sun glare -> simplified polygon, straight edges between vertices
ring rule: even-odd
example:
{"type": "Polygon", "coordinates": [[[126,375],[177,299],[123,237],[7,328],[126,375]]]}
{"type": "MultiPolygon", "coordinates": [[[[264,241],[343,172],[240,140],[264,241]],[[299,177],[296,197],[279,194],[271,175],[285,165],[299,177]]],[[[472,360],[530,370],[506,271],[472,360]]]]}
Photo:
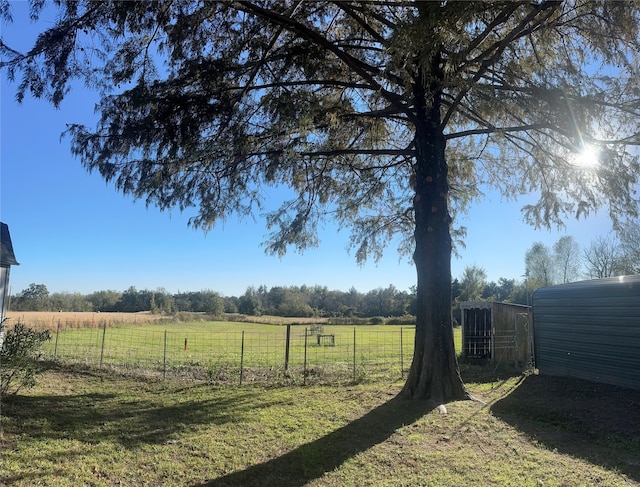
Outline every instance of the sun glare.
{"type": "Polygon", "coordinates": [[[599,160],[600,152],[598,147],[589,144],[585,144],[580,152],[575,156],[574,161],[575,164],[586,169],[595,167],[599,164],[599,160]]]}

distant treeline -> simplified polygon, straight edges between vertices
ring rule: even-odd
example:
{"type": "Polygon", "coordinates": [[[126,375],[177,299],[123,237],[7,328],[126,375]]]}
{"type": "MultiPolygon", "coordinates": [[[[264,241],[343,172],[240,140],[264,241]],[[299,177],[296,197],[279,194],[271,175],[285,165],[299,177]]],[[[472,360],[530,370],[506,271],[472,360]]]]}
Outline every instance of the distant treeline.
{"type": "MultiPolygon", "coordinates": [[[[329,289],[323,286],[248,287],[243,295],[226,297],[217,292],[209,290],[171,294],[166,289],[141,290],[131,287],[124,292],[109,290],[83,295],[79,293],[49,293],[44,284],[33,284],[11,298],[10,309],[16,311],[70,311],[131,312],[150,311],[156,313],[201,312],[219,316],[225,313],[238,313],[256,316],[269,315],[288,317],[341,317],[350,318],[393,317],[415,315],[415,292],[400,291],[392,285],[362,293],[353,288],[346,292],[329,289]]],[[[522,281],[503,278],[488,283],[486,269],[476,265],[467,266],[460,277],[451,283],[453,318],[460,323],[459,303],[467,301],[493,301],[529,304],[531,294],[539,287],[589,278],[601,278],[640,272],[640,223],[629,225],[620,241],[607,237],[599,237],[583,252],[572,236],[561,237],[550,249],[541,242],[535,242],[525,255],[526,278],[522,281]]]]}
{"type": "MultiPolygon", "coordinates": [[[[150,311],[154,313],[199,312],[215,315],[226,313],[238,313],[250,315],[271,315],[287,317],[395,317],[415,314],[415,293],[397,290],[393,285],[363,293],[352,288],[348,291],[331,290],[323,286],[304,286],[248,287],[243,295],[226,297],[215,291],[209,290],[171,294],[166,289],[141,290],[131,287],[123,292],[111,290],[98,291],[85,295],[78,293],[49,293],[45,284],[33,284],[10,299],[10,309],[16,311],[58,311],[131,312],[150,311]]],[[[527,294],[523,284],[501,278],[498,282],[482,283],[474,288],[482,292],[469,293],[471,287],[464,278],[461,282],[456,279],[452,284],[452,296],[455,303],[467,300],[494,300],[526,303],[527,294]]]]}
{"type": "Polygon", "coordinates": [[[85,295],[78,293],[49,293],[44,284],[31,284],[28,288],[12,297],[10,306],[13,311],[71,311],[134,312],[147,311],[170,314],[177,312],[202,312],[213,315],[221,315],[225,313],[238,313],[250,315],[271,315],[291,317],[310,317],[319,316],[344,317],[401,316],[413,313],[415,294],[397,290],[394,286],[363,293],[353,289],[347,292],[331,290],[321,286],[257,287],[249,287],[243,295],[226,297],[215,291],[209,290],[172,294],[163,289],[141,291],[132,286],[123,292],[111,290],[98,291],[85,295]]]}

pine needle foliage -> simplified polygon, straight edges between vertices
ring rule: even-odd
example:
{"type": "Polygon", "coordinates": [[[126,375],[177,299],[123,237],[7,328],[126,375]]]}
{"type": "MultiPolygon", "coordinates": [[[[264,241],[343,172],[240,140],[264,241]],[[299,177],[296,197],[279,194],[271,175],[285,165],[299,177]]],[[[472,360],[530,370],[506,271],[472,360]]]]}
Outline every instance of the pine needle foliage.
{"type": "MultiPolygon", "coordinates": [[[[231,215],[264,215],[268,232],[266,250],[282,256],[290,247],[300,250],[319,244],[317,229],[328,219],[351,231],[351,245],[358,260],[377,259],[390,241],[399,236],[400,252],[414,253],[418,300],[416,352],[406,391],[410,395],[444,401],[465,395],[457,373],[450,329],[450,261],[453,243],[465,237],[454,219],[488,187],[496,187],[508,198],[532,193],[539,199],[523,208],[523,217],[535,226],[561,225],[569,217],[582,217],[602,208],[608,211],[616,226],[638,214],[637,186],[640,169],[635,148],[640,142],[639,3],[633,2],[582,1],[392,2],[227,1],[219,2],[164,1],[138,2],[58,0],[58,21],[41,33],[30,52],[17,52],[5,38],[0,44],[1,65],[10,79],[18,80],[17,100],[29,93],[59,106],[75,79],[102,92],[97,126],[69,125],[72,151],[89,171],[97,171],[121,191],[163,209],[196,210],[190,223],[207,231],[231,215]],[[598,147],[599,163],[592,171],[577,163],[577,155],[588,147],[598,147]],[[269,196],[286,187],[288,196],[274,209],[264,206],[269,196]]],[[[32,17],[39,18],[46,2],[31,0],[32,17]]],[[[11,15],[7,0],[1,1],[0,14],[7,20],[11,15]]]]}

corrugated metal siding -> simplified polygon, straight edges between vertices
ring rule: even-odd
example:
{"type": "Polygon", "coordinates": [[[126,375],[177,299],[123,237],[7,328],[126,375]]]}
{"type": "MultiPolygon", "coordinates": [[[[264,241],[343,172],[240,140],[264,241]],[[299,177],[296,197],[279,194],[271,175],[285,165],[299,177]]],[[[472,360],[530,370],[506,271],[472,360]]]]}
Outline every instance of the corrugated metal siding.
{"type": "Polygon", "coordinates": [[[565,285],[542,288],[535,292],[532,299],[536,366],[543,374],[572,377],[640,389],[640,275],[586,281],[565,285]]]}

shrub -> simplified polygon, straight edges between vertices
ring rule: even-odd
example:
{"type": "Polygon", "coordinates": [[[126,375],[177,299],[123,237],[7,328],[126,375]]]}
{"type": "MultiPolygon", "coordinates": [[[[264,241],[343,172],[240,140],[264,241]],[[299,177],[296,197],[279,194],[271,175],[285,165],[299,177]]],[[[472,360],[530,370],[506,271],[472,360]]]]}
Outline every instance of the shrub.
{"type": "Polygon", "coordinates": [[[416,321],[415,316],[409,315],[403,315],[405,316],[398,317],[394,317],[387,320],[386,323],[388,325],[404,325],[411,326],[416,324],[416,321]]]}
{"type": "Polygon", "coordinates": [[[36,377],[39,372],[37,361],[39,348],[51,338],[48,330],[38,332],[19,323],[14,328],[8,331],[5,335],[0,354],[0,394],[6,394],[12,387],[15,395],[22,387],[31,388],[36,384],[36,377]]]}

